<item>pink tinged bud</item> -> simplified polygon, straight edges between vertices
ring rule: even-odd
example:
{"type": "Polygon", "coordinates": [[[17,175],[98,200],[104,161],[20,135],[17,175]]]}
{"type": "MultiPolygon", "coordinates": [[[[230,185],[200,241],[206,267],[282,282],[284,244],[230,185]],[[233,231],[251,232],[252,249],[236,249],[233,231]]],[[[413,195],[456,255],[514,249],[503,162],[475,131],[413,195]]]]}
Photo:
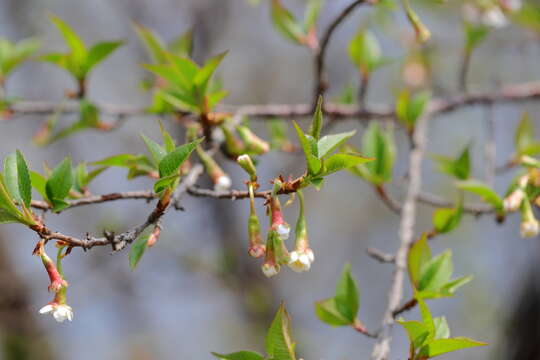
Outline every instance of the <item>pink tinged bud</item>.
{"type": "Polygon", "coordinates": [[[52,260],[43,252],[41,255],[41,258],[47,272],[50,280],[50,284],[48,287],[49,291],[57,293],[63,288],[67,287],[68,285],[67,281],[65,281],[52,260]]]}
{"type": "Polygon", "coordinates": [[[512,212],[516,211],[520,208],[522,203],[525,198],[525,192],[520,188],[519,188],[510,193],[503,201],[504,212],[512,212]]]}
{"type": "Polygon", "coordinates": [[[535,237],[539,234],[540,230],[540,226],[538,221],[534,219],[526,221],[525,221],[521,223],[520,228],[521,237],[526,238],[530,238],[535,237]]]}
{"type": "Polygon", "coordinates": [[[272,230],[276,231],[280,239],[284,240],[288,239],[290,232],[290,226],[284,221],[282,212],[281,205],[277,196],[273,196],[270,201],[271,215],[271,226],[272,230]]]}
{"type": "Polygon", "coordinates": [[[63,322],[66,320],[72,321],[73,317],[73,311],[71,307],[66,304],[60,304],[56,302],[51,302],[40,309],[39,312],[41,314],[51,314],[57,322],[63,322]]]}
{"type": "Polygon", "coordinates": [[[260,224],[257,215],[254,213],[249,216],[248,222],[248,231],[249,243],[248,254],[254,258],[258,258],[264,256],[265,252],[265,246],[262,242],[262,238],[260,232],[260,224]]]}
{"type": "Polygon", "coordinates": [[[161,228],[160,226],[156,226],[150,235],[147,241],[147,247],[151,247],[155,245],[159,239],[161,232],[161,228]]]}

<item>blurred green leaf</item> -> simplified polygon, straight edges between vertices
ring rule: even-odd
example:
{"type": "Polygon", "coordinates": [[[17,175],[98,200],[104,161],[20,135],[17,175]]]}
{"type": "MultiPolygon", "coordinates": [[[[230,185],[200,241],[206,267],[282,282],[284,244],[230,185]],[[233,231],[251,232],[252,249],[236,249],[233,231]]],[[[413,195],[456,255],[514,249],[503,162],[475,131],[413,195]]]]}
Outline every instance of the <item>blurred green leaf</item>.
{"type": "Polygon", "coordinates": [[[76,59],[79,64],[81,64],[87,54],[85,45],[83,42],[71,27],[61,19],[56,16],[51,14],[50,18],[54,25],[57,27],[71,51],[71,55],[76,59]]]}
{"type": "Polygon", "coordinates": [[[360,71],[365,77],[383,63],[383,59],[380,46],[375,36],[368,30],[360,29],[350,41],[348,50],[351,61],[360,71]]]}
{"type": "Polygon", "coordinates": [[[462,349],[474,347],[487,345],[487,343],[476,341],[468,338],[462,337],[455,337],[457,338],[441,339],[437,339],[432,341],[424,346],[420,351],[420,356],[426,356],[431,358],[447,353],[462,349]]]}
{"type": "Polygon", "coordinates": [[[94,45],[90,48],[87,55],[86,60],[82,66],[85,75],[96,65],[101,62],[120,46],[123,45],[123,41],[108,41],[106,42],[101,42],[94,45]]]}
{"type": "Polygon", "coordinates": [[[305,36],[305,34],[301,26],[297,21],[293,14],[286,9],[282,4],[280,0],[271,0],[271,15],[273,24],[276,29],[280,32],[282,36],[291,41],[298,44],[301,44],[305,36]]]}
{"type": "Polygon", "coordinates": [[[447,233],[455,229],[459,224],[461,220],[463,212],[463,205],[461,199],[456,206],[456,208],[440,208],[436,210],[433,214],[433,223],[435,230],[439,233],[447,233]]]}
{"type": "Polygon", "coordinates": [[[398,118],[409,130],[413,128],[420,117],[424,112],[431,98],[431,93],[427,91],[424,91],[411,95],[408,90],[404,90],[399,95],[396,104],[396,114],[398,118]]]}
{"type": "Polygon", "coordinates": [[[4,81],[7,76],[17,67],[23,62],[29,59],[32,54],[38,49],[40,44],[38,40],[33,38],[25,39],[17,43],[12,43],[4,38],[0,37],[0,79],[4,81]]]}
{"type": "Polygon", "coordinates": [[[145,251],[147,247],[147,243],[148,241],[149,235],[140,235],[137,239],[132,245],[130,249],[128,259],[129,257],[129,264],[131,271],[135,270],[145,251]]]}
{"type": "Polygon", "coordinates": [[[264,358],[263,356],[258,353],[249,351],[241,351],[237,352],[228,354],[221,354],[213,352],[211,353],[217,358],[223,360],[263,360],[264,358]]]}
{"type": "Polygon", "coordinates": [[[486,202],[494,207],[497,211],[502,211],[503,207],[503,201],[498,194],[487,185],[479,181],[475,180],[469,180],[465,181],[461,181],[456,183],[457,188],[473,193],[479,196],[486,202]]]}
{"type": "Polygon", "coordinates": [[[151,58],[153,63],[158,64],[162,64],[166,62],[165,49],[162,40],[153,31],[146,27],[138,23],[133,23],[133,26],[138,36],[145,46],[151,58]]]}
{"type": "Polygon", "coordinates": [[[27,165],[23,155],[18,149],[16,152],[16,160],[18,183],[18,191],[24,205],[29,209],[32,196],[32,188],[31,181],[27,165]]]}
{"type": "Polygon", "coordinates": [[[434,156],[434,158],[438,165],[439,171],[447,174],[459,180],[467,180],[470,176],[470,170],[471,166],[470,161],[470,150],[468,145],[456,159],[438,155],[434,156]]]}
{"type": "Polygon", "coordinates": [[[271,325],[266,338],[266,350],[269,358],[279,360],[295,360],[296,357],[294,349],[295,345],[293,341],[290,326],[290,318],[283,304],[281,304],[277,313],[271,325]]]}
{"type": "Polygon", "coordinates": [[[421,277],[422,271],[425,267],[432,257],[431,252],[429,246],[427,242],[427,237],[424,232],[419,240],[414,243],[409,252],[408,257],[408,266],[409,276],[414,288],[417,288],[421,277]]]}
{"type": "Polygon", "coordinates": [[[323,161],[323,168],[321,176],[325,176],[341,170],[342,170],[357,166],[361,164],[369,162],[374,160],[371,158],[366,158],[356,154],[351,154],[340,153],[332,155],[323,161]]]}
{"type": "Polygon", "coordinates": [[[315,112],[313,116],[312,122],[310,127],[309,134],[317,141],[319,140],[323,123],[323,114],[322,112],[323,100],[322,96],[319,96],[316,107],[315,112]]]}

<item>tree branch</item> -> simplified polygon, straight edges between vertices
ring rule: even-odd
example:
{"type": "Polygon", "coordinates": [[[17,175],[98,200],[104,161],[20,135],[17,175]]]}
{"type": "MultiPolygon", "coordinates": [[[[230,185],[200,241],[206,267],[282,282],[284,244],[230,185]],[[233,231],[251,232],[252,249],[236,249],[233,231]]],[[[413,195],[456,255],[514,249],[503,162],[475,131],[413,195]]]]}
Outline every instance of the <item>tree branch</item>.
{"type": "Polygon", "coordinates": [[[413,234],[416,215],[416,199],[419,194],[421,186],[421,167],[425,146],[425,139],[427,124],[429,117],[424,116],[419,119],[413,136],[414,146],[410,154],[410,159],[409,170],[410,178],[406,198],[402,210],[402,215],[399,234],[400,241],[400,245],[395,257],[395,269],[390,290],[388,294],[388,302],[383,319],[380,332],[371,357],[374,360],[387,360],[390,352],[391,331],[394,323],[394,318],[393,313],[399,308],[403,293],[403,286],[407,265],[407,256],[411,245],[414,239],[413,234]]]}

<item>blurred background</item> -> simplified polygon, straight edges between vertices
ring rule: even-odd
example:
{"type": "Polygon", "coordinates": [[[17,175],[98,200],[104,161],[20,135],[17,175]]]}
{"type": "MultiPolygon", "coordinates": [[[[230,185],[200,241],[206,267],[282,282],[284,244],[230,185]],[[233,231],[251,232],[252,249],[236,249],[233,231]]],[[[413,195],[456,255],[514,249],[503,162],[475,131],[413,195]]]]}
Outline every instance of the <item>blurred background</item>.
{"type": "MultiPolygon", "coordinates": [[[[147,252],[134,272],[129,269],[126,251],[111,255],[109,248],[96,248],[86,253],[76,248],[63,264],[69,282],[68,301],[75,311],[74,322],[58,324],[49,316],[40,316],[37,311],[50,300],[46,275],[38,258],[30,256],[37,237],[19,225],[0,226],[0,334],[4,349],[0,359],[211,359],[210,350],[224,353],[245,349],[263,351],[265,332],[282,299],[290,312],[298,351],[303,359],[368,359],[374,342],[348,328],[331,328],[316,319],[313,302],[332,295],[344,262],[350,262],[361,291],[360,317],[369,329],[378,329],[385,305],[393,267],[378,263],[365,254],[367,246],[395,252],[399,219],[382,204],[369,186],[345,172],[332,176],[322,190],[306,192],[308,230],[317,259],[310,272],[298,274],[286,269],[270,281],[261,274],[259,263],[246,255],[247,202],[184,197],[184,211],[168,211],[159,243],[147,252]]],[[[89,81],[89,98],[97,102],[143,106],[151,100],[138,84],[148,73],[139,65],[149,60],[132,27],[133,20],[153,29],[167,41],[192,27],[195,35],[194,56],[199,61],[228,48],[229,52],[218,72],[230,94],[226,104],[303,103],[311,101],[314,62],[308,50],[283,40],[271,25],[267,0],[255,7],[244,0],[98,0],[88,1],[50,0],[0,0],[0,35],[15,40],[37,35],[43,42],[42,51],[64,51],[63,41],[46,16],[50,11],[71,24],[87,43],[122,38],[127,43],[93,71],[89,81]]],[[[430,302],[433,315],[446,315],[453,333],[491,343],[486,347],[454,353],[440,359],[540,359],[537,345],[540,338],[539,239],[519,239],[519,217],[509,217],[502,227],[490,217],[466,217],[458,230],[432,242],[434,254],[450,247],[454,253],[455,275],[473,274],[475,279],[454,297],[430,302]]],[[[367,102],[393,104],[396,92],[404,86],[402,74],[412,32],[400,10],[381,18],[376,10],[361,6],[335,33],[327,58],[330,97],[336,98],[347,85],[358,86],[357,73],[347,56],[347,43],[360,26],[370,26],[382,45],[384,54],[394,60],[372,77],[367,102]]],[[[53,165],[70,154],[75,163],[100,159],[114,154],[146,152],[139,132],[159,139],[159,127],[152,117],[131,117],[119,130],[110,133],[82,132],[40,149],[30,142],[44,117],[30,116],[0,122],[0,153],[2,157],[17,148],[23,151],[32,167],[41,170],[43,161],[53,165]]],[[[514,25],[493,31],[472,58],[469,87],[473,90],[495,90],[502,84],[539,79],[539,38],[535,33],[514,25]]],[[[434,35],[428,50],[435,95],[455,94],[463,39],[460,6],[451,3],[425,6],[419,5],[419,13],[434,35]]],[[[428,153],[454,156],[467,144],[472,144],[475,177],[483,178],[486,109],[471,107],[437,118],[430,123],[428,153]]],[[[83,207],[47,217],[48,226],[72,235],[98,234],[104,229],[121,231],[139,223],[152,208],[143,201],[127,200],[83,207]]],[[[28,62],[12,75],[7,84],[8,95],[34,100],[60,101],[74,85],[66,73],[46,63],[28,62]]],[[[539,125],[537,104],[495,105],[497,164],[503,164],[513,152],[513,131],[523,110],[530,112],[533,122],[539,125]]],[[[112,169],[99,176],[89,189],[95,194],[151,188],[149,179],[126,180],[125,170],[112,169]]],[[[301,156],[272,153],[261,158],[259,178],[264,182],[279,174],[299,174],[304,165],[301,156]]],[[[439,174],[429,156],[424,160],[424,189],[452,198],[456,195],[450,179],[439,174]]],[[[318,23],[320,33],[351,0],[327,0],[318,23]]],[[[408,345],[404,331],[396,326],[391,359],[405,359],[408,345]]],[[[395,175],[403,175],[407,165],[407,137],[397,132],[398,158],[395,175]]],[[[241,189],[245,177],[232,162],[224,163],[233,180],[233,188],[241,189]]],[[[421,205],[417,232],[430,228],[432,209],[421,205]]],[[[291,0],[284,3],[297,14],[301,14],[305,1],[291,0]]],[[[496,188],[502,194],[512,173],[497,178],[496,188]]],[[[353,121],[336,124],[334,131],[360,127],[353,121]]],[[[183,142],[183,136],[176,124],[167,121],[167,128],[183,142]]],[[[290,224],[295,222],[296,205],[286,210],[290,224]]],[[[269,134],[261,121],[254,127],[263,138],[269,134]]],[[[389,191],[400,199],[403,195],[403,188],[394,185],[389,191]]],[[[417,309],[403,315],[410,320],[418,317],[417,309]]],[[[201,186],[210,187],[208,179],[201,179],[201,186]]]]}

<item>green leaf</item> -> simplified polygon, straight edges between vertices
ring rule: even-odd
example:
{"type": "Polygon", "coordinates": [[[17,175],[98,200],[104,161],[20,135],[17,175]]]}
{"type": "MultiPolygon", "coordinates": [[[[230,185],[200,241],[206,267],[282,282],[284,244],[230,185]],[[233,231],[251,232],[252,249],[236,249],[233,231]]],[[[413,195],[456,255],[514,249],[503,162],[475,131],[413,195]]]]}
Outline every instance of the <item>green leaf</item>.
{"type": "Polygon", "coordinates": [[[241,351],[237,352],[228,354],[221,354],[213,352],[211,353],[217,358],[223,360],[262,360],[265,358],[260,354],[255,352],[247,351],[241,351]]]}
{"type": "Polygon", "coordinates": [[[479,45],[485,39],[489,32],[489,28],[483,25],[471,24],[465,21],[464,25],[465,31],[465,45],[466,51],[470,52],[479,45]]]}
{"type": "Polygon", "coordinates": [[[282,5],[280,0],[272,0],[271,7],[271,15],[273,24],[276,29],[287,39],[297,44],[302,44],[305,34],[301,25],[297,21],[291,12],[290,12],[282,5]]]}
{"type": "Polygon", "coordinates": [[[435,332],[434,339],[445,339],[450,337],[450,330],[447,321],[445,317],[438,317],[433,319],[434,320],[435,332]]]}
{"type": "Polygon", "coordinates": [[[166,189],[167,188],[172,186],[178,178],[179,178],[180,174],[173,174],[168,176],[161,178],[155,182],[154,187],[154,191],[155,193],[159,193],[166,189]]]}
{"type": "Polygon", "coordinates": [[[455,337],[457,338],[441,339],[437,339],[430,342],[422,347],[420,351],[420,356],[426,356],[430,358],[438,356],[447,353],[462,349],[474,347],[488,345],[485,343],[473,340],[468,338],[462,337],[455,337]]]}
{"type": "Polygon", "coordinates": [[[322,111],[323,101],[323,97],[319,96],[317,103],[316,109],[314,114],[311,126],[309,132],[312,137],[317,141],[319,140],[321,131],[323,124],[323,115],[322,111]]]}
{"type": "Polygon", "coordinates": [[[18,172],[16,153],[12,153],[5,157],[4,162],[4,182],[7,189],[9,193],[11,198],[17,202],[21,202],[22,200],[19,189],[18,172]]]}
{"type": "Polygon", "coordinates": [[[55,168],[46,183],[45,189],[46,191],[47,197],[53,205],[53,211],[59,211],[70,205],[63,201],[67,196],[73,184],[71,158],[67,157],[55,168]]]}
{"type": "Polygon", "coordinates": [[[470,180],[466,181],[461,181],[456,183],[457,188],[473,193],[481,197],[484,201],[493,206],[496,210],[501,211],[503,208],[503,201],[498,194],[487,185],[479,181],[475,180],[470,180]]]}
{"type": "Polygon", "coordinates": [[[94,45],[89,49],[87,57],[85,62],[83,66],[83,71],[85,75],[96,65],[102,61],[107,57],[120,46],[124,43],[121,41],[109,41],[107,42],[101,42],[94,45]]]}
{"type": "Polygon", "coordinates": [[[451,158],[443,156],[434,156],[434,159],[437,161],[440,171],[454,177],[459,180],[465,180],[469,178],[470,174],[470,150],[468,145],[455,160],[451,158]]]}
{"type": "Polygon", "coordinates": [[[416,94],[411,96],[408,90],[403,90],[399,95],[396,104],[396,114],[398,118],[408,129],[412,129],[420,117],[424,112],[429,102],[431,97],[431,93],[427,91],[420,92],[416,94]]]}
{"type": "Polygon", "coordinates": [[[350,41],[348,49],[350,58],[353,64],[357,66],[361,73],[366,76],[380,64],[382,60],[381,48],[375,36],[369,30],[360,29],[350,41]]]}
{"type": "Polygon", "coordinates": [[[408,336],[410,342],[415,349],[422,346],[429,335],[429,330],[427,326],[423,323],[418,321],[409,321],[397,320],[398,323],[403,326],[408,336]]]}
{"type": "Polygon", "coordinates": [[[159,164],[159,169],[160,179],[171,175],[177,172],[182,163],[189,157],[192,152],[196,147],[203,139],[201,138],[189,143],[179,146],[172,152],[163,157],[159,164]]]}
{"type": "Polygon", "coordinates": [[[304,18],[304,25],[303,27],[306,34],[316,27],[316,23],[322,6],[322,0],[308,0],[306,7],[304,18]]]}
{"type": "Polygon", "coordinates": [[[450,281],[443,285],[441,289],[441,293],[451,295],[453,295],[458,288],[466,284],[472,280],[472,276],[464,276],[466,277],[461,277],[450,281]]]}
{"type": "Polygon", "coordinates": [[[431,252],[427,241],[427,237],[425,232],[418,241],[414,243],[409,252],[408,257],[408,269],[409,275],[411,282],[416,289],[418,286],[422,272],[426,265],[432,258],[431,252]]]}
{"type": "Polygon", "coordinates": [[[426,327],[429,333],[428,339],[432,339],[435,334],[435,325],[431,314],[424,300],[421,298],[416,297],[420,311],[422,321],[426,327]]]}
{"type": "Polygon", "coordinates": [[[198,72],[195,77],[193,81],[195,85],[199,88],[200,95],[206,94],[206,90],[211,77],[225,56],[227,55],[228,51],[225,51],[209,59],[205,64],[198,72]]]}
{"type": "Polygon", "coordinates": [[[162,123],[160,121],[160,131],[163,138],[164,147],[166,152],[169,153],[173,151],[176,147],[176,145],[173,139],[170,134],[166,131],[162,123]]]}
{"type": "Polygon", "coordinates": [[[457,208],[441,208],[436,210],[433,214],[433,223],[435,230],[439,233],[447,233],[455,229],[459,224],[461,220],[463,212],[463,205],[461,200],[457,205],[457,208]]]}
{"type": "Polygon", "coordinates": [[[23,155],[18,149],[16,152],[16,159],[18,182],[18,190],[23,203],[29,209],[32,195],[32,188],[31,181],[27,165],[23,155]]]}
{"type": "Polygon", "coordinates": [[[393,137],[390,132],[383,132],[377,122],[372,122],[363,135],[362,148],[362,155],[369,157],[376,159],[375,160],[365,165],[365,167],[369,173],[373,182],[377,185],[390,181],[392,177],[392,170],[395,158],[395,149],[393,137]]]}
{"type": "Polygon", "coordinates": [[[296,130],[300,143],[305,155],[308,170],[308,174],[313,175],[318,173],[321,167],[321,162],[313,153],[313,149],[312,145],[307,137],[302,130],[294,120],[293,124],[296,130]]]}
{"type": "MultiPolygon", "coordinates": [[[[0,224],[13,223],[18,223],[22,222],[18,216],[13,215],[7,210],[1,207],[0,208],[0,224]]],[[[1,195],[0,197],[0,202],[1,200],[1,195]]]]}
{"type": "Polygon", "coordinates": [[[83,42],[70,26],[58,17],[54,15],[50,15],[51,20],[59,30],[71,51],[72,56],[74,57],[80,65],[86,56],[86,50],[85,46],[83,42]]]}
{"type": "Polygon", "coordinates": [[[352,131],[324,136],[319,140],[317,145],[318,149],[318,154],[319,158],[323,158],[339,147],[346,143],[351,137],[355,135],[356,130],[352,131]]]}
{"type": "Polygon", "coordinates": [[[439,289],[450,280],[453,270],[452,255],[449,249],[441,254],[433,258],[425,264],[425,267],[422,272],[418,287],[418,291],[435,291],[439,289]]]}
{"type": "Polygon", "coordinates": [[[290,326],[290,318],[282,302],[266,336],[266,350],[269,358],[280,360],[295,360],[296,358],[294,349],[295,345],[292,338],[290,326]]]}
{"type": "Polygon", "coordinates": [[[145,46],[153,62],[157,64],[161,64],[166,63],[167,59],[164,53],[165,49],[162,41],[153,31],[146,27],[140,24],[134,22],[133,26],[138,36],[145,46]]]}
{"type": "Polygon", "coordinates": [[[6,187],[3,175],[0,172],[0,208],[4,210],[4,218],[8,218],[11,219],[16,218],[18,222],[26,223],[22,213],[15,205],[6,187]]]}
{"type": "Polygon", "coordinates": [[[0,78],[5,78],[18,66],[23,62],[29,59],[30,56],[38,49],[40,42],[34,38],[25,39],[15,44],[10,43],[7,39],[0,38],[0,78]]]}
{"type": "Polygon", "coordinates": [[[46,190],[46,178],[42,175],[34,171],[30,171],[29,173],[30,175],[31,183],[34,188],[43,198],[43,199],[47,199],[46,190]]]}
{"type": "Polygon", "coordinates": [[[148,149],[152,157],[154,164],[157,166],[162,159],[167,155],[167,152],[163,147],[152,140],[148,138],[143,134],[140,135],[148,149]]]}
{"type": "Polygon", "coordinates": [[[171,41],[168,45],[169,51],[179,56],[189,57],[191,55],[193,46],[193,31],[190,29],[171,41]]]}
{"type": "Polygon", "coordinates": [[[270,143],[272,149],[283,149],[284,146],[289,143],[287,136],[287,126],[284,120],[276,118],[274,118],[269,121],[268,126],[270,134],[270,143]]]}
{"type": "Polygon", "coordinates": [[[328,299],[322,300],[315,303],[315,312],[318,318],[323,322],[329,325],[334,326],[348,326],[354,324],[354,318],[352,321],[340,312],[337,306],[335,298],[330,298],[328,299]]]}
{"type": "Polygon", "coordinates": [[[129,264],[131,271],[135,270],[145,251],[147,247],[147,243],[148,241],[149,235],[145,235],[143,236],[139,236],[133,244],[130,249],[129,256],[129,264]]]}
{"type": "Polygon", "coordinates": [[[335,298],[336,307],[340,313],[350,321],[354,322],[356,318],[360,304],[358,288],[355,281],[351,275],[351,268],[350,264],[345,264],[342,275],[336,287],[336,293],[335,298]]]}
{"type": "Polygon", "coordinates": [[[527,112],[524,112],[515,133],[515,145],[517,154],[520,155],[524,154],[524,150],[525,150],[530,146],[535,143],[534,138],[534,128],[529,116],[527,112]]]}
{"type": "Polygon", "coordinates": [[[322,175],[325,176],[341,170],[350,168],[368,162],[373,161],[373,158],[366,158],[359,155],[353,154],[343,154],[339,153],[331,156],[324,160],[323,165],[323,171],[322,175]]]}

